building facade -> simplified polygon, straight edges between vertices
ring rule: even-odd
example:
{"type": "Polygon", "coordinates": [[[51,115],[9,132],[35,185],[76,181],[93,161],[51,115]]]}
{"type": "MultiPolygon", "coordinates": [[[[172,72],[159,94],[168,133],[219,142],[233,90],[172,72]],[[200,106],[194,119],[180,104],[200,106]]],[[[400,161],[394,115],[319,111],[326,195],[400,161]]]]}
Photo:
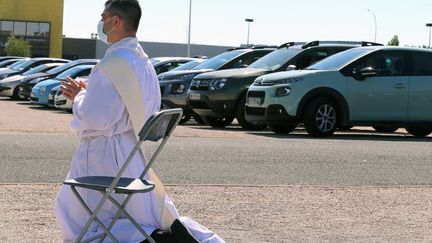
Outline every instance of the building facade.
{"type": "Polygon", "coordinates": [[[36,57],[39,56],[62,57],[62,38],[63,14],[64,0],[0,0],[0,56],[5,55],[4,50],[4,46],[9,36],[13,35],[17,38],[22,38],[28,40],[32,46],[32,56],[36,57]]]}
{"type": "MultiPolygon", "coordinates": [[[[63,38],[63,58],[71,59],[71,60],[87,58],[97,58],[99,59],[103,57],[108,46],[100,40],[94,39],[67,38],[63,38]]],[[[160,57],[164,56],[173,57],[181,56],[183,57],[187,56],[187,44],[177,43],[149,42],[139,41],[142,47],[149,57],[160,57]]],[[[205,45],[191,44],[191,56],[203,56],[212,57],[224,52],[228,49],[233,48],[230,46],[221,46],[205,45]]]]}

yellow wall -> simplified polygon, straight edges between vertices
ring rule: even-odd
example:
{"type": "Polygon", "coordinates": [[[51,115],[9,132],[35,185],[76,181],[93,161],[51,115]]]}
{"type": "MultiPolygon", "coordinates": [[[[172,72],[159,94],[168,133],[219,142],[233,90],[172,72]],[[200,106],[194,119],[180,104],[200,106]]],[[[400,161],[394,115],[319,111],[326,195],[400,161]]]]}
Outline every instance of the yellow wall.
{"type": "Polygon", "coordinates": [[[0,19],[9,20],[36,21],[51,23],[50,44],[50,57],[62,57],[62,38],[63,16],[63,12],[64,0],[0,0],[0,19]]]}

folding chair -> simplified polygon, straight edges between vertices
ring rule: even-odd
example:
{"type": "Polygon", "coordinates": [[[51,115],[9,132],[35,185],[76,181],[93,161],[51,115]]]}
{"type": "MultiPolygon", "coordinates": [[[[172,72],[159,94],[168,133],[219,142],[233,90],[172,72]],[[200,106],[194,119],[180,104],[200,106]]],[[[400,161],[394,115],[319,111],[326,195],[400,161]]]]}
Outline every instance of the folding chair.
{"type": "Polygon", "coordinates": [[[73,192],[89,215],[90,217],[75,242],[80,242],[92,223],[95,221],[104,232],[81,242],[90,242],[100,238],[99,242],[103,242],[107,235],[113,242],[119,242],[116,238],[110,231],[116,222],[122,214],[132,223],[143,236],[151,242],[155,242],[125,210],[126,205],[134,194],[151,192],[155,186],[153,182],[145,179],[144,178],[175,128],[178,124],[182,116],[182,109],[169,109],[154,113],[147,121],[139,133],[139,140],[129,154],[125,162],[115,177],[99,176],[91,176],[81,177],[67,180],[62,184],[70,185],[73,192]],[[121,176],[137,152],[141,150],[141,146],[144,141],[158,142],[161,138],[162,140],[148,162],[139,178],[126,178],[121,176]],[[103,196],[93,213],[84,201],[76,189],[78,187],[98,191],[103,194],[103,196]],[[107,200],[111,201],[118,210],[109,225],[105,226],[98,218],[97,215],[101,210],[104,204],[107,200]],[[114,199],[110,194],[125,194],[127,195],[122,205],[114,199]]]}

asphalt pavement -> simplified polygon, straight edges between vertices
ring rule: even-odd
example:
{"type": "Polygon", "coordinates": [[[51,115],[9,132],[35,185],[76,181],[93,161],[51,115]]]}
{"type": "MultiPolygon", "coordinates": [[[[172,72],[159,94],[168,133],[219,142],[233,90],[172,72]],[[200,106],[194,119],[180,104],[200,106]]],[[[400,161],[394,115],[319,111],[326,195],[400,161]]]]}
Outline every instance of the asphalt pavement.
{"type": "MultiPolygon", "coordinates": [[[[171,138],[161,154],[154,167],[164,183],[169,184],[218,184],[241,185],[314,185],[337,186],[415,186],[432,185],[431,138],[417,139],[403,133],[390,135],[359,131],[339,133],[332,137],[323,139],[310,138],[300,128],[292,135],[280,137],[268,132],[249,133],[242,137],[224,137],[216,138],[175,136],[171,138]]],[[[0,183],[61,183],[67,174],[73,152],[79,141],[77,137],[67,134],[5,134],[0,134],[0,183]]],[[[191,129],[205,130],[206,128],[192,126],[191,129]]],[[[148,145],[148,151],[155,146],[148,145]]],[[[238,129],[238,133],[248,133],[238,129]]]]}

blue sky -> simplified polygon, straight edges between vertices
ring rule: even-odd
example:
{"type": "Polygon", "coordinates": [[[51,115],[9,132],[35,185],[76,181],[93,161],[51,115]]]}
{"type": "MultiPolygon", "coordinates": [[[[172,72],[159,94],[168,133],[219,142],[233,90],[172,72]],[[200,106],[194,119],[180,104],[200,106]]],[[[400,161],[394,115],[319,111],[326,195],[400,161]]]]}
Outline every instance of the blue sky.
{"type": "MultiPolygon", "coordinates": [[[[428,45],[429,37],[429,29],[424,25],[432,20],[432,0],[305,0],[301,1],[281,0],[192,0],[192,19],[191,42],[195,44],[204,44],[237,46],[247,41],[247,24],[244,19],[253,17],[254,21],[251,25],[250,42],[257,44],[269,44],[276,45],[290,41],[331,40],[359,40],[374,41],[375,25],[373,16],[368,9],[375,13],[377,21],[377,41],[386,44],[394,35],[398,35],[401,45],[428,45]]],[[[180,43],[187,43],[189,0],[139,0],[143,11],[138,37],[140,41],[154,41],[180,43]]],[[[95,32],[105,0],[64,0],[64,23],[63,34],[69,37],[90,38],[91,33],[95,32]]]]}

